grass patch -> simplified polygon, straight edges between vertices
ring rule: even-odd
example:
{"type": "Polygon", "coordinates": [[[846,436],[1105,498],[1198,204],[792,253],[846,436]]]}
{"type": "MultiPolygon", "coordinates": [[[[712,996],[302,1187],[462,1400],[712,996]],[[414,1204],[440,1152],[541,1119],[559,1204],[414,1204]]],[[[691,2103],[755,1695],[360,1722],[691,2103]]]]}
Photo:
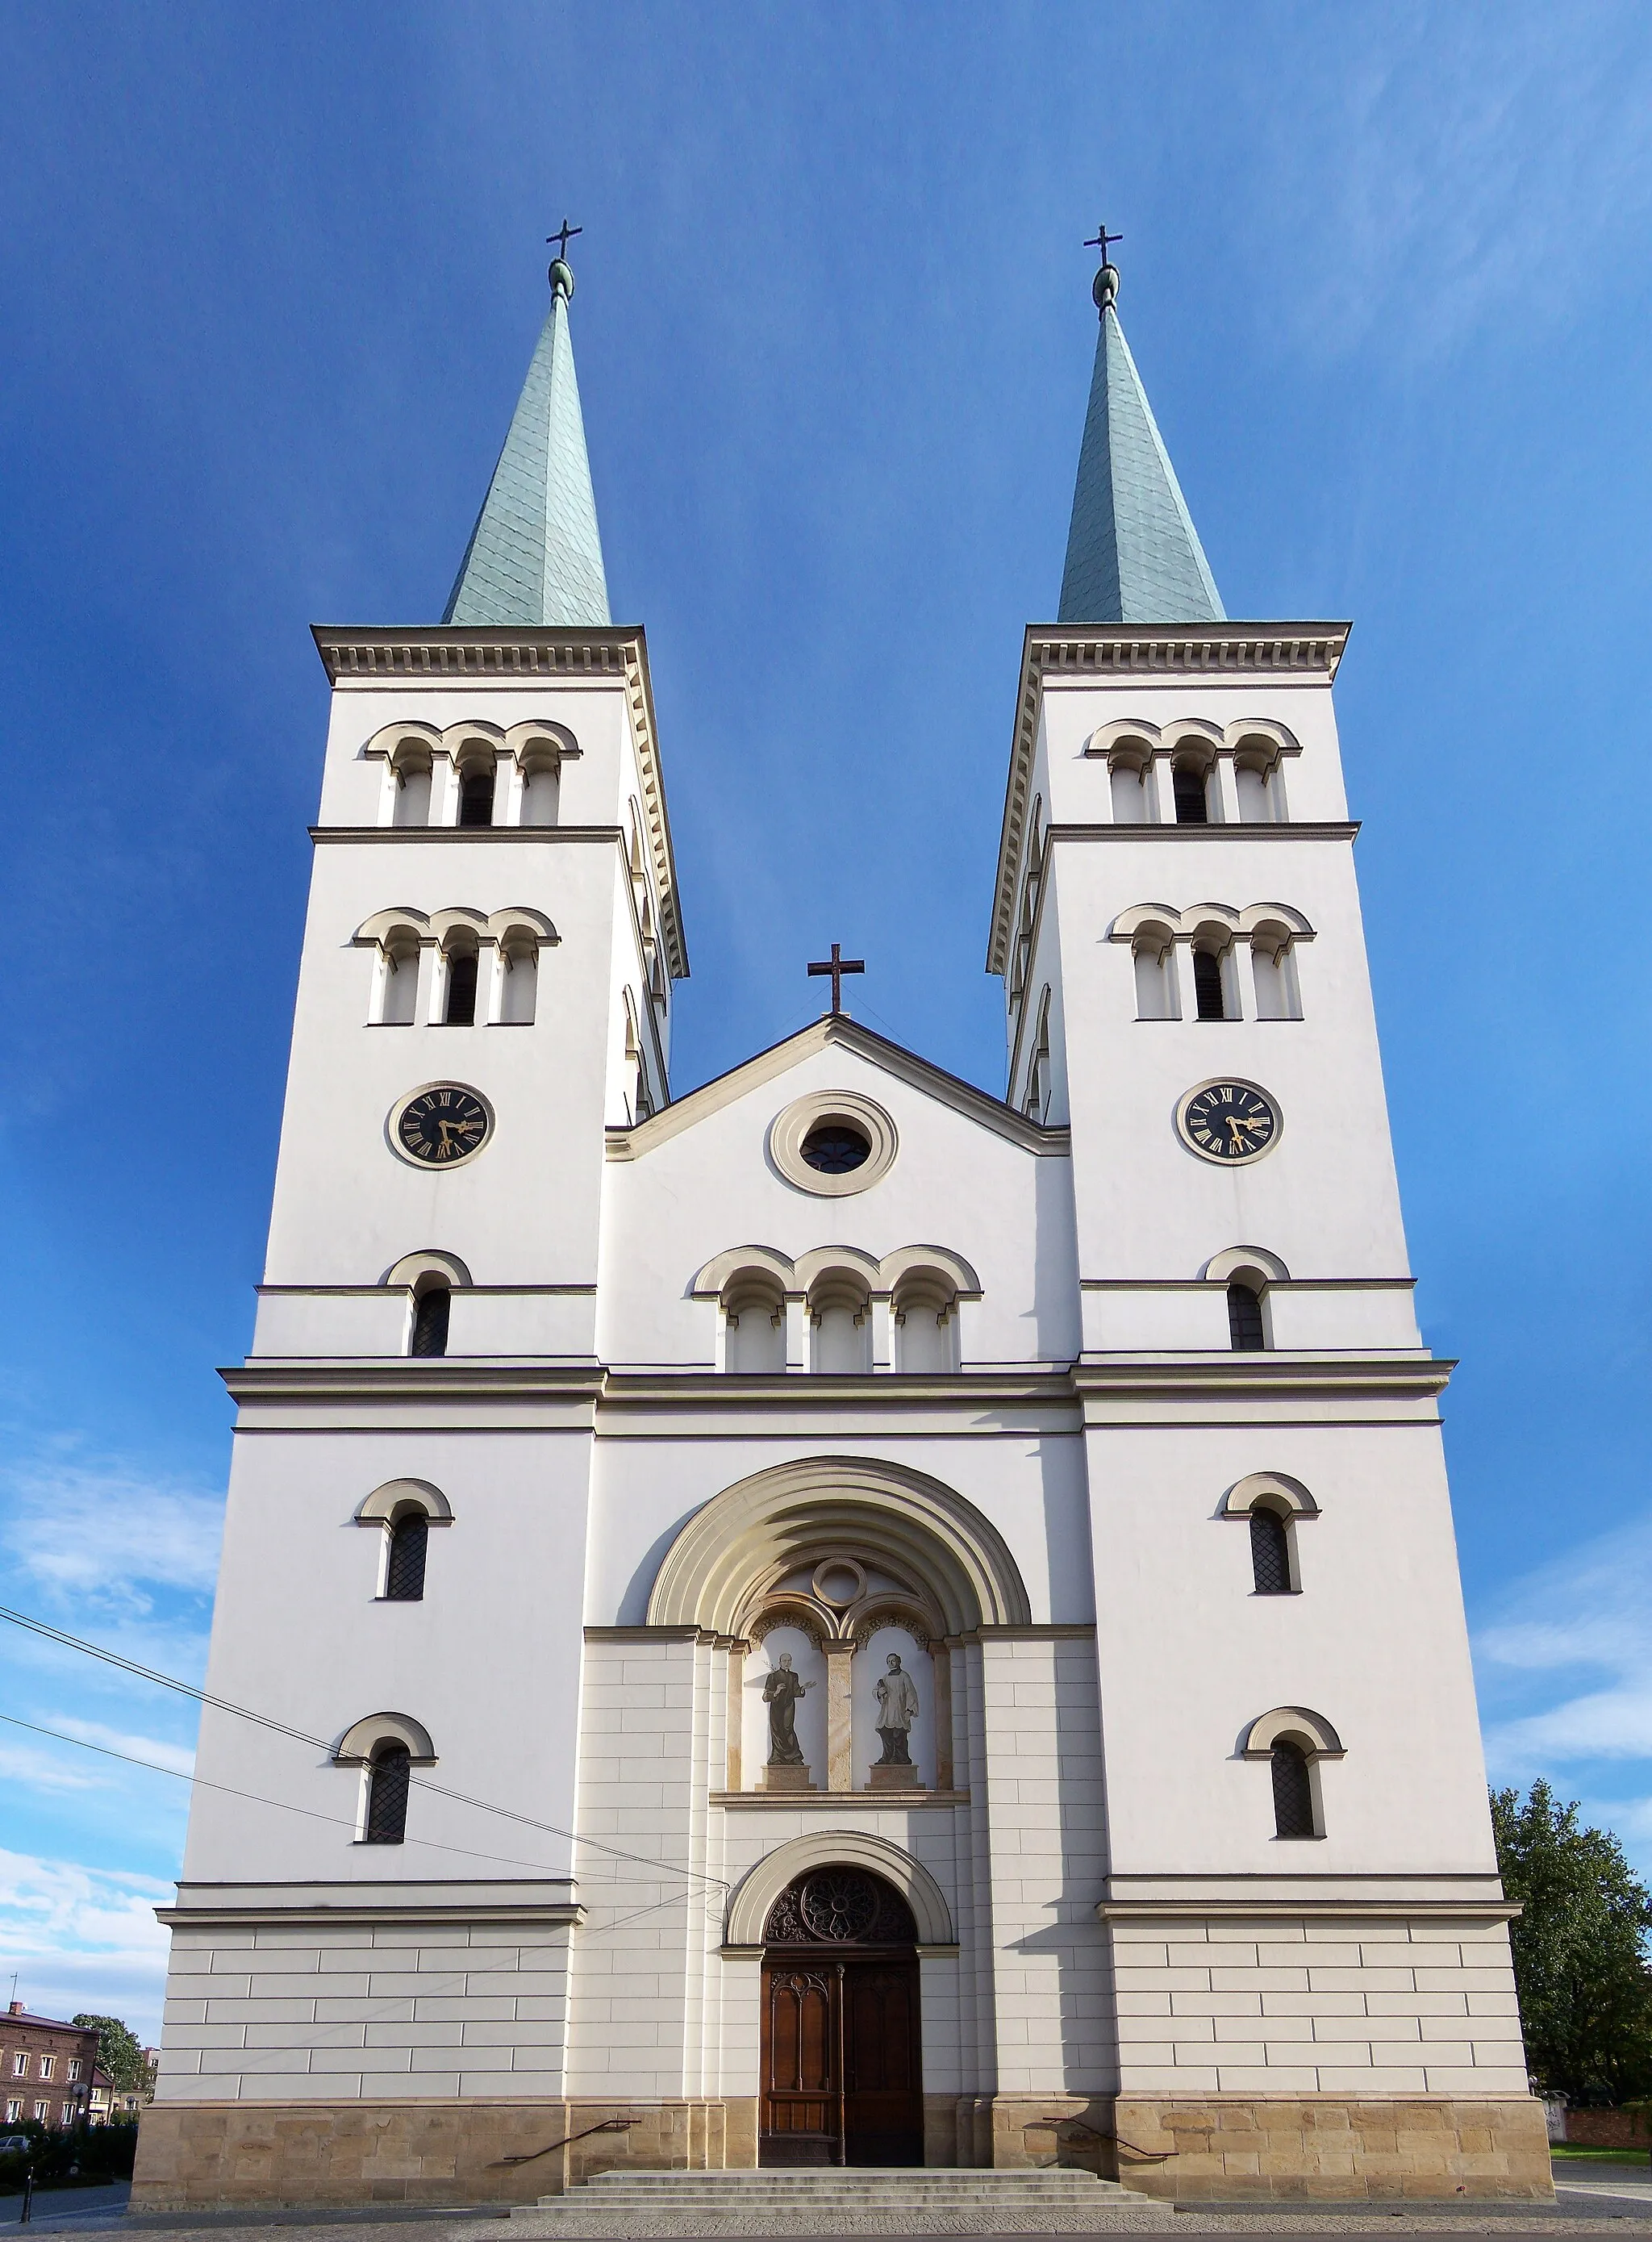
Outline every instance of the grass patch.
{"type": "Polygon", "coordinates": [[[1601,2161],[1622,2165],[1638,2164],[1652,2169],[1652,2143],[1647,2147],[1628,2146],[1615,2148],[1581,2145],[1551,2144],[1551,2157],[1555,2161],[1601,2161]]]}

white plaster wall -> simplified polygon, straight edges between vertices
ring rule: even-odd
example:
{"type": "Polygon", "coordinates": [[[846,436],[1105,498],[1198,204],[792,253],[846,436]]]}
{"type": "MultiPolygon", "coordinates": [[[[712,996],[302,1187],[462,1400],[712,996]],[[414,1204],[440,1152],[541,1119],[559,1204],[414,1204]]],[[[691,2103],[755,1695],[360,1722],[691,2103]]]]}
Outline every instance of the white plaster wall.
{"type": "Polygon", "coordinates": [[[794,1259],[820,1245],[849,1245],[877,1259],[906,1245],[936,1245],[962,1254],[977,1272],[984,1296],[969,1317],[968,1344],[982,1361],[1069,1360],[1078,1342],[1066,1160],[1031,1152],[842,1045],[829,1046],[755,1087],[632,1160],[609,1164],[604,1174],[599,1349],[611,1364],[710,1366],[715,1359],[716,1304],[688,1297],[697,1271],[728,1247],[765,1244],[794,1259]],[[806,1092],[856,1091],[886,1108],[899,1131],[900,1149],[890,1171],[867,1191],[840,1198],[816,1197],[784,1180],[768,1159],[767,1136],[776,1115],[806,1092]]]}
{"type": "MultiPolygon", "coordinates": [[[[330,1745],[360,1717],[386,1709],[411,1715],[430,1730],[439,1758],[431,1780],[567,1830],[574,1819],[574,1738],[565,1708],[577,1703],[581,1655],[579,1614],[589,1469],[589,1435],[583,1433],[241,1433],[236,1441],[206,1689],[330,1745]],[[376,1601],[383,1531],[354,1523],[356,1507],[379,1484],[406,1476],[429,1480],[448,1496],[454,1523],[430,1533],[423,1601],[376,1601]]],[[[208,1708],[203,1714],[197,1770],[203,1779],[252,1796],[196,1791],[183,1870],[188,1882],[341,1882],[567,1874],[567,1838],[413,1789],[403,1847],[356,1844],[362,1777],[320,1749],[208,1708]]]]}
{"type": "Polygon", "coordinates": [[[810,1428],[800,1433],[752,1432],[744,1412],[735,1412],[733,1422],[626,1436],[610,1423],[596,1444],[585,1619],[590,1625],[640,1625],[660,1563],[685,1522],[712,1497],[753,1473],[802,1458],[857,1456],[915,1469],[939,1480],[983,1512],[1004,1536],[1022,1573],[1036,1621],[1084,1622],[1091,1619],[1093,1580],[1082,1438],[1073,1430],[1044,1431],[1001,1420],[949,1437],[923,1425],[904,1438],[865,1407],[846,1405],[839,1410],[812,1409],[810,1428]]]}
{"type": "Polygon", "coordinates": [[[1116,1874],[1244,1876],[1495,1874],[1481,1754],[1440,1436],[1433,1423],[1313,1427],[1286,1422],[1198,1428],[1115,1427],[1090,1433],[1098,1626],[1113,1864],[1116,1874]],[[1326,1836],[1318,1842],[1276,1839],[1268,1765],[1237,1757],[1244,1728],[1279,1705],[1305,1706],[1331,1721],[1347,1757],[1320,1766],[1326,1836]],[[1284,1472],[1309,1488],[1321,1515],[1294,1526],[1302,1593],[1286,1597],[1254,1595],[1246,1527],[1218,1514],[1227,1488],[1253,1471],[1284,1472]]]}

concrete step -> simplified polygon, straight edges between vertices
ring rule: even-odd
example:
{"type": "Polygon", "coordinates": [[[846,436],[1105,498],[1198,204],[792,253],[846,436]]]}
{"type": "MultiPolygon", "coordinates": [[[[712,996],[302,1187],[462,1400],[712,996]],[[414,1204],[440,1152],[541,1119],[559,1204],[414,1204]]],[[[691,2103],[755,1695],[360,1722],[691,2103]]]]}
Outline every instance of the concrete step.
{"type": "Polygon", "coordinates": [[[828,2168],[682,2172],[608,2172],[511,2213],[511,2233],[603,2237],[995,2234],[1168,2231],[1174,2224],[1171,2205],[1081,2170],[1049,2167],[1017,2172],[828,2168]]]}

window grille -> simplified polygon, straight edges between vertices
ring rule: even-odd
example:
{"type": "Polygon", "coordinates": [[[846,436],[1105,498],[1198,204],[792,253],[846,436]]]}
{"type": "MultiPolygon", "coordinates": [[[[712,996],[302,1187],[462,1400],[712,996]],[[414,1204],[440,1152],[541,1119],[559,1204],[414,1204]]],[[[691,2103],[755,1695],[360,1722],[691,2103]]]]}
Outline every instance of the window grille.
{"type": "Polygon", "coordinates": [[[474,1024],[478,979],[478,957],[473,951],[450,956],[447,964],[446,1024],[474,1024]]]}
{"type": "Polygon", "coordinates": [[[1255,1592],[1259,1594],[1279,1594],[1292,1592],[1288,1528],[1284,1520],[1270,1508],[1256,1507],[1250,1512],[1250,1538],[1255,1592]]]}
{"type": "Polygon", "coordinates": [[[1214,953],[1202,950],[1194,951],[1192,960],[1198,1020],[1222,1020],[1227,1017],[1224,992],[1221,961],[1214,953]]]}
{"type": "Polygon", "coordinates": [[[489,769],[467,772],[462,779],[459,822],[462,828],[490,827],[494,822],[495,782],[494,771],[489,769]]]}
{"type": "Polygon", "coordinates": [[[1260,1351],[1266,1346],[1261,1302],[1258,1293],[1245,1283],[1234,1282],[1226,1287],[1231,1345],[1235,1351],[1260,1351]]]}
{"type": "Polygon", "coordinates": [[[1176,767],[1173,773],[1173,799],[1177,823],[1203,825],[1209,822],[1205,773],[1191,765],[1176,767]]]}
{"type": "Polygon", "coordinates": [[[384,1594],[386,1600],[419,1601],[423,1595],[429,1522],[423,1511],[413,1511],[397,1520],[392,1530],[384,1594]]]}
{"type": "Polygon", "coordinates": [[[447,1352],[451,1301],[451,1294],[447,1287],[436,1286],[426,1291],[418,1299],[411,1349],[413,1356],[443,1357],[447,1352]]]}
{"type": "Polygon", "coordinates": [[[1311,1776],[1306,1757],[1299,1747],[1286,1739],[1274,1744],[1270,1755],[1277,1836],[1281,1838],[1313,1837],[1319,1834],[1315,1829],[1311,1776]]]}
{"type": "Polygon", "coordinates": [[[411,1767],[410,1752],[404,1744],[387,1744],[376,1752],[369,1777],[369,1795],[365,1843],[397,1845],[404,1842],[411,1767]]]}

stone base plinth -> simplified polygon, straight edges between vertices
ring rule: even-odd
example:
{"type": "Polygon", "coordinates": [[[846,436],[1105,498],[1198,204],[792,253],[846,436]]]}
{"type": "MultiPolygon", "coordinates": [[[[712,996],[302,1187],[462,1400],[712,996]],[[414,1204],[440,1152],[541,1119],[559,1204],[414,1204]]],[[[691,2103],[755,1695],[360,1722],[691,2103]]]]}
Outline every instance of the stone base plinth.
{"type": "Polygon", "coordinates": [[[920,1781],[916,1765],[906,1763],[880,1762],[870,1765],[867,1789],[873,1791],[923,1791],[927,1787],[920,1781]]]}
{"type": "Polygon", "coordinates": [[[769,1764],[762,1769],[761,1784],[763,1790],[769,1792],[813,1792],[816,1787],[812,1781],[809,1765],[769,1764]]]}
{"type": "Polygon", "coordinates": [[[156,2102],[142,2114],[131,2200],[134,2210],[164,2211],[222,2205],[529,2203],[604,2170],[755,2169],[758,2145],[755,2098],[663,2102],[572,2100],[352,2102],[346,2104],[156,2102]],[[619,2116],[636,2121],[621,2132],[588,2131],[619,2116]]]}
{"type": "MultiPolygon", "coordinates": [[[[1061,2130],[1061,2161],[1091,2161],[1138,2190],[1181,2202],[1239,2200],[1553,2200],[1554,2190],[1544,2111],[1535,2098],[1214,2096],[1166,2099],[1121,2096],[1098,2121],[1099,2104],[1078,2111],[1061,2130]],[[1113,2138],[1091,2153],[1086,2138],[1105,2129],[1113,2138]]],[[[1051,2131],[1031,2130],[1002,2097],[994,2098],[994,2163],[1051,2161],[1051,2131]]]]}

